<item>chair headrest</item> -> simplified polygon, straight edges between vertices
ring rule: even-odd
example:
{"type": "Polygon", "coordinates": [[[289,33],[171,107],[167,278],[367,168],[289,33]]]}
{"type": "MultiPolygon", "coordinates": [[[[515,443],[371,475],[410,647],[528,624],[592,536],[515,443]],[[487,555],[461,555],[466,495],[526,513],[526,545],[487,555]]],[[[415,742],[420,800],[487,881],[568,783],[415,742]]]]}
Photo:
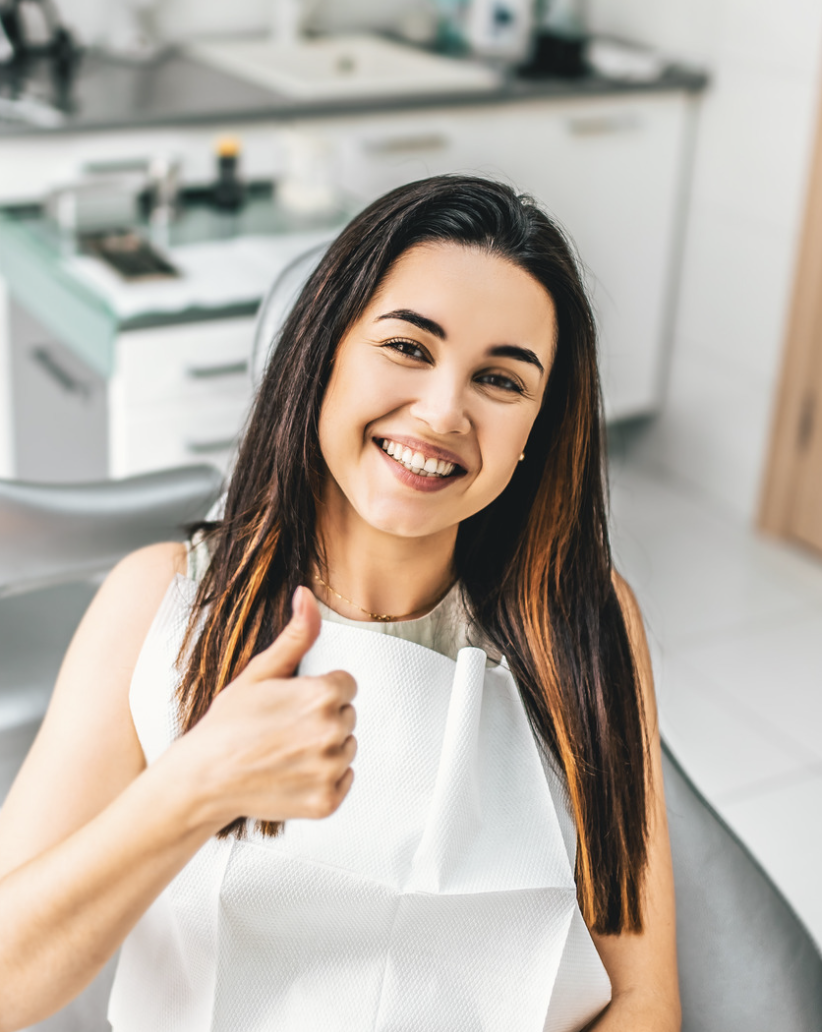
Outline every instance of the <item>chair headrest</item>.
{"type": "Polygon", "coordinates": [[[289,262],[276,277],[258,310],[253,338],[251,366],[253,383],[255,387],[260,383],[269,360],[278,344],[283,326],[305,284],[318,265],[330,244],[330,238],[302,252],[289,262]]]}

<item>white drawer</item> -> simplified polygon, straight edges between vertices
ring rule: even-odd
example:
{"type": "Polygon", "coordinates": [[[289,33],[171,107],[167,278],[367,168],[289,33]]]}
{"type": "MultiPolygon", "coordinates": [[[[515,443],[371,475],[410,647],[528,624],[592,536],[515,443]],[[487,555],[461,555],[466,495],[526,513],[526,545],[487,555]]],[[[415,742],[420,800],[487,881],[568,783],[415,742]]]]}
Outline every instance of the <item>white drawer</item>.
{"type": "Polygon", "coordinates": [[[355,116],[338,119],[313,120],[297,123],[298,128],[331,141],[337,146],[338,173],[342,187],[351,195],[369,201],[403,183],[444,172],[473,166],[473,154],[465,151],[461,124],[462,112],[395,112],[389,116],[381,115],[355,116]]]}
{"type": "Polygon", "coordinates": [[[208,462],[226,472],[234,459],[239,435],[243,428],[249,407],[247,401],[232,400],[219,402],[210,399],[182,406],[176,405],[157,406],[111,421],[111,474],[119,477],[192,463],[208,462]]]}
{"type": "Polygon", "coordinates": [[[171,401],[184,404],[190,401],[227,398],[248,400],[251,394],[250,365],[254,318],[207,321],[123,333],[117,339],[115,365],[116,394],[119,402],[127,409],[171,401]]]}

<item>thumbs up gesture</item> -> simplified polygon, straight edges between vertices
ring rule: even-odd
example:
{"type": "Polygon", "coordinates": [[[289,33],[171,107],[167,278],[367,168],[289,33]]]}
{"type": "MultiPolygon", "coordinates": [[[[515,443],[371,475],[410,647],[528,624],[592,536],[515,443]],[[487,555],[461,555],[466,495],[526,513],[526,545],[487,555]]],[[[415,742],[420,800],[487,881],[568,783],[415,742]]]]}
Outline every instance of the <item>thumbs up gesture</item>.
{"type": "Polygon", "coordinates": [[[206,752],[208,762],[197,766],[211,771],[215,783],[211,794],[215,820],[222,826],[242,815],[270,821],[327,817],[339,807],[350,788],[355,774],[350,766],[356,752],[354,699],[357,684],[349,673],[337,669],[321,676],[293,676],[298,664],[320,633],[321,619],[316,599],[309,589],[301,585],[294,594],[292,618],[269,648],[255,656],[244,670],[216,697],[203,719],[179,741],[206,752]]]}

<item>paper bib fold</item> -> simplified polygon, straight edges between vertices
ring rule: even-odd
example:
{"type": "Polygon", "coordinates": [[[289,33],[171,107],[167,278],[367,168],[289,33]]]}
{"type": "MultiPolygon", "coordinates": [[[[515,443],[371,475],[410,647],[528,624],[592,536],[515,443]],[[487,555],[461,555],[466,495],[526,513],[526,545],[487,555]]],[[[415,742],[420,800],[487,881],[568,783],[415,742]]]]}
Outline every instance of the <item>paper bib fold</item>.
{"type": "MultiPolygon", "coordinates": [[[[583,1027],[609,1001],[610,984],[579,912],[573,875],[573,832],[563,784],[536,745],[512,676],[504,664],[487,669],[483,650],[463,648],[455,661],[406,640],[324,621],[319,638],[300,664],[300,674],[315,675],[346,668],[357,680],[357,750],[354,785],[338,811],[324,820],[291,820],[277,839],[263,838],[250,827],[247,841],[209,841],[155,902],[125,941],[109,1009],[114,1032],[301,1032],[321,1028],[330,1032],[566,1032],[583,1027]]],[[[132,688],[132,711],[150,763],[174,736],[173,678],[168,668],[161,688],[158,673],[180,634],[179,612],[191,590],[180,577],[173,601],[167,597],[141,654],[132,688]]]]}

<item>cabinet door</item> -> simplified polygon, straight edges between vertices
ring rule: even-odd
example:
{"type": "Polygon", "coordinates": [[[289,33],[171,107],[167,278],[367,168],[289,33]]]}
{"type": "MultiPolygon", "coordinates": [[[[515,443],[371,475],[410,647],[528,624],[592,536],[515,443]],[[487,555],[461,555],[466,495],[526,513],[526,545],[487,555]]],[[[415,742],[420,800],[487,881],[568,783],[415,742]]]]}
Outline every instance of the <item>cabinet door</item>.
{"type": "Polygon", "coordinates": [[[19,479],[50,482],[66,482],[102,479],[107,475],[107,394],[105,382],[26,310],[13,301],[9,304],[9,327],[11,342],[14,474],[19,479]]]}
{"type": "Polygon", "coordinates": [[[119,477],[196,462],[210,462],[226,473],[233,459],[235,447],[252,399],[250,364],[254,319],[246,318],[199,322],[124,333],[116,340],[115,372],[110,385],[110,437],[111,475],[119,477]]]}
{"type": "Polygon", "coordinates": [[[319,134],[335,146],[338,164],[337,172],[341,186],[348,193],[364,201],[369,201],[404,183],[456,170],[471,170],[475,164],[473,150],[464,148],[463,111],[450,109],[443,111],[417,111],[300,122],[297,127],[308,133],[319,134]]]}
{"type": "Polygon", "coordinates": [[[122,333],[117,340],[115,358],[115,379],[118,384],[119,400],[129,410],[170,402],[181,404],[212,398],[216,400],[231,398],[246,402],[251,393],[251,354],[254,320],[247,318],[204,321],[122,333]]]}
{"type": "Polygon", "coordinates": [[[681,93],[624,99],[578,100],[511,111],[511,117],[499,126],[500,149],[509,156],[510,176],[545,205],[572,237],[586,272],[601,336],[601,363],[607,416],[620,418],[652,411],[660,401],[663,358],[672,302],[678,243],[678,218],[682,210],[688,101],[681,93]]]}
{"type": "Polygon", "coordinates": [[[247,412],[247,403],[215,398],[182,405],[174,403],[130,413],[128,419],[120,425],[116,449],[113,447],[114,476],[132,475],[158,469],[207,462],[227,474],[236,456],[236,449],[247,412]]]}

